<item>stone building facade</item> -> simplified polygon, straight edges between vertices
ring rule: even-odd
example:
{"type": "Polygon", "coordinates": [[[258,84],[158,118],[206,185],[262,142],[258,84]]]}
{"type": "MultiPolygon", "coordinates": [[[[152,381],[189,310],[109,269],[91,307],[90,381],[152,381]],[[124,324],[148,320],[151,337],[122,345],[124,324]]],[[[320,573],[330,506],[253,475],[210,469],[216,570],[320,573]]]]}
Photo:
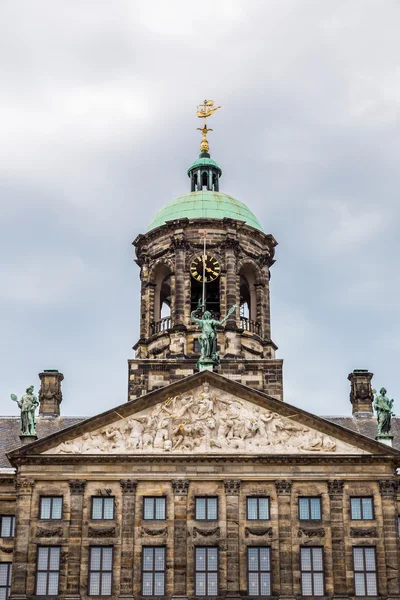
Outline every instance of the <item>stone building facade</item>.
{"type": "Polygon", "coordinates": [[[394,419],[394,447],[375,442],[376,422],[372,408],[371,372],[357,369],[349,375],[352,416],[321,418],[283,401],[282,361],[275,356],[276,347],[271,338],[269,284],[276,243],[245,205],[218,191],[221,170],[205,151],[189,170],[192,191],[169,204],[155,217],[147,233],[134,241],[141,282],[140,338],[135,345],[136,358],[129,360],[128,401],[99,415],[80,419],[61,416],[63,374],[51,369],[40,374],[40,403],[36,438],[19,436],[19,418],[0,417],[0,599],[22,600],[49,596],[76,600],[94,596],[117,598],[275,597],[288,599],[318,597],[349,599],[359,597],[400,598],[399,512],[400,500],[397,471],[400,466],[400,436],[398,419],[394,419]],[[217,334],[221,362],[212,370],[198,371],[198,331],[190,316],[203,293],[195,272],[196,258],[204,255],[204,229],[208,264],[219,266],[205,287],[207,306],[220,321],[234,303],[238,307],[217,334]]]}

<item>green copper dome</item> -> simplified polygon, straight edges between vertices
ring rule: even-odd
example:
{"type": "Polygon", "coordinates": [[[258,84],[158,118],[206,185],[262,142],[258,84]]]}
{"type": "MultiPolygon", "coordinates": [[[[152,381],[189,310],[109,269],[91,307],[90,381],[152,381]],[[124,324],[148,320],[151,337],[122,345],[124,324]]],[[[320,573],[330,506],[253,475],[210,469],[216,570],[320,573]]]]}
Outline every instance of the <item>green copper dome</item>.
{"type": "Polygon", "coordinates": [[[214,191],[204,190],[200,191],[196,191],[177,197],[171,201],[157,213],[148,227],[148,231],[160,226],[164,224],[168,221],[184,218],[195,219],[218,219],[229,218],[246,222],[246,224],[258,230],[263,231],[259,222],[253,213],[241,202],[226,194],[214,191]]]}

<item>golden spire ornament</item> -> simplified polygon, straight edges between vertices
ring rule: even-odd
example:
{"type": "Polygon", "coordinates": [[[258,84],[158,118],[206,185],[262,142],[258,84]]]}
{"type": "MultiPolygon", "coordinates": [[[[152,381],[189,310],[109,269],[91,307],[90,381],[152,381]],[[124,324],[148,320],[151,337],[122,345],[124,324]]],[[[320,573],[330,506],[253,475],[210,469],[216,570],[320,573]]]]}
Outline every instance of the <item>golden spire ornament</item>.
{"type": "Polygon", "coordinates": [[[207,127],[206,118],[209,117],[222,107],[221,106],[215,107],[213,100],[209,100],[205,99],[203,104],[197,107],[197,116],[204,119],[204,124],[202,128],[198,128],[196,129],[202,132],[202,140],[200,146],[200,153],[209,153],[209,144],[207,138],[207,134],[209,131],[213,131],[213,129],[207,127]]]}

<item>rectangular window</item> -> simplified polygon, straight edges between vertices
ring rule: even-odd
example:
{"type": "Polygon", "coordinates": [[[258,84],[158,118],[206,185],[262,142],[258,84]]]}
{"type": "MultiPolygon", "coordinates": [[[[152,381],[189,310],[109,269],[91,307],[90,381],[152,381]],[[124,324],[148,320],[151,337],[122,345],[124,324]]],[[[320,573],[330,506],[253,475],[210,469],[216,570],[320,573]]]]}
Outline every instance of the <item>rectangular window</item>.
{"type": "Polygon", "coordinates": [[[218,547],[195,547],[195,596],[218,596],[218,547]]]}
{"type": "Polygon", "coordinates": [[[143,520],[166,520],[166,497],[143,497],[143,520]]]}
{"type": "Polygon", "coordinates": [[[270,514],[269,497],[247,497],[247,520],[270,520],[270,514]]]}
{"type": "Polygon", "coordinates": [[[196,497],[195,502],[195,520],[218,520],[218,497],[196,497]]]}
{"type": "Polygon", "coordinates": [[[323,557],[323,547],[301,547],[301,573],[302,595],[305,596],[324,596],[324,580],[323,557]]]}
{"type": "Polygon", "coordinates": [[[370,520],[374,519],[373,508],[373,497],[351,497],[351,519],[356,520],[370,520]]]}
{"type": "Polygon", "coordinates": [[[114,497],[102,497],[92,496],[92,513],[91,518],[94,520],[110,520],[114,519],[114,497]]]}
{"type": "Polygon", "coordinates": [[[355,582],[355,596],[378,596],[377,585],[376,560],[375,551],[375,547],[353,547],[354,572],[355,582]]]}
{"type": "Polygon", "coordinates": [[[0,563],[0,600],[6,600],[10,595],[11,585],[12,567],[12,563],[7,563],[3,562],[5,563],[0,563]]]}
{"type": "Polygon", "coordinates": [[[165,596],[165,582],[166,560],[165,547],[152,547],[148,546],[142,548],[142,596],[165,596]]]}
{"type": "Polygon", "coordinates": [[[36,595],[41,596],[57,596],[59,592],[60,553],[60,547],[56,546],[38,546],[37,551],[37,564],[36,587],[36,595]]]}
{"type": "Polygon", "coordinates": [[[299,520],[321,520],[321,497],[299,497],[298,501],[299,503],[299,520]]]}
{"type": "Polygon", "coordinates": [[[89,587],[88,592],[90,596],[110,596],[112,593],[112,578],[113,556],[113,547],[90,546],[89,567],[89,587]]]}
{"type": "MultiPolygon", "coordinates": [[[[10,516],[4,515],[0,517],[1,524],[0,525],[0,537],[5,538],[10,538],[14,537],[15,531],[15,516],[10,516]]],[[[0,600],[1,600],[1,594],[0,596],[0,600]]]]}
{"type": "Polygon", "coordinates": [[[271,596],[271,574],[270,551],[270,547],[248,547],[248,596],[271,596]]]}
{"type": "Polygon", "coordinates": [[[58,520],[62,519],[62,511],[63,497],[44,497],[43,495],[40,499],[40,519],[54,520],[58,520]]]}

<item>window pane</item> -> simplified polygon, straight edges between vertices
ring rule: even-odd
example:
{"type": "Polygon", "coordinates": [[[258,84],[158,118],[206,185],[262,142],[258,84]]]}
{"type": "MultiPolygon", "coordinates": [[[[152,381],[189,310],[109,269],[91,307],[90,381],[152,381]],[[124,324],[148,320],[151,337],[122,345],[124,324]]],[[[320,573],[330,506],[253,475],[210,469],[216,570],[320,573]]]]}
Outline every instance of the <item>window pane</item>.
{"type": "Polygon", "coordinates": [[[114,498],[104,498],[104,519],[113,519],[114,517],[114,498]]]}
{"type": "Polygon", "coordinates": [[[99,497],[92,497],[92,519],[102,519],[103,498],[99,497]]]}
{"type": "Polygon", "coordinates": [[[153,552],[153,548],[149,547],[143,547],[143,570],[146,571],[151,571],[154,569],[153,552]]]}
{"type": "Polygon", "coordinates": [[[364,570],[363,549],[364,548],[353,548],[354,566],[355,571],[362,571],[364,570]]]}
{"type": "Polygon", "coordinates": [[[60,549],[59,547],[50,548],[49,570],[58,570],[59,568],[60,553],[60,549]]]}
{"type": "Polygon", "coordinates": [[[269,498],[259,498],[259,519],[266,520],[270,519],[269,518],[269,498]]]}
{"type": "Polygon", "coordinates": [[[48,574],[48,595],[58,595],[58,589],[59,573],[57,572],[53,572],[48,574]]]}
{"type": "Polygon", "coordinates": [[[161,547],[162,548],[156,548],[154,549],[155,553],[154,562],[154,570],[159,571],[164,571],[165,563],[165,548],[161,547]]]}
{"type": "Polygon", "coordinates": [[[153,574],[151,573],[143,573],[143,594],[144,596],[148,596],[153,595],[153,574]]]}
{"type": "Polygon", "coordinates": [[[109,571],[108,573],[102,573],[101,584],[101,595],[111,595],[112,581],[112,575],[109,571]]]}
{"type": "Polygon", "coordinates": [[[62,497],[55,497],[57,498],[52,498],[52,513],[51,518],[54,519],[61,519],[62,517],[62,497]]]}
{"type": "Polygon", "coordinates": [[[9,568],[8,570],[9,563],[0,563],[0,586],[4,586],[8,585],[8,574],[9,568]]]}
{"type": "Polygon", "coordinates": [[[323,557],[322,548],[312,548],[313,568],[314,571],[322,571],[323,569],[323,557]]]}
{"type": "Polygon", "coordinates": [[[299,498],[299,516],[300,520],[307,520],[310,518],[309,515],[309,505],[308,498],[299,498]]]}
{"type": "Polygon", "coordinates": [[[196,570],[199,571],[205,571],[206,569],[206,549],[197,547],[196,550],[196,570]]]}
{"type": "Polygon", "coordinates": [[[12,521],[13,517],[9,516],[3,516],[1,519],[1,530],[0,537],[12,537],[12,521]]]}
{"type": "Polygon", "coordinates": [[[310,548],[301,548],[301,570],[304,571],[310,571],[311,569],[311,552],[310,548]]]}
{"type": "Polygon", "coordinates": [[[269,571],[270,569],[270,549],[261,547],[260,550],[260,570],[263,571],[269,571]]]}
{"type": "Polygon", "coordinates": [[[154,591],[155,595],[164,595],[165,591],[164,579],[164,573],[155,573],[154,578],[154,591]]]}
{"type": "Polygon", "coordinates": [[[103,559],[102,570],[105,571],[111,571],[112,569],[112,548],[108,547],[104,547],[106,548],[102,548],[103,554],[103,559]]]}
{"type": "Polygon", "coordinates": [[[323,596],[324,594],[324,586],[323,573],[314,573],[313,577],[314,579],[314,595],[317,596],[323,596]]]}
{"type": "Polygon", "coordinates": [[[365,566],[365,570],[368,571],[375,571],[375,549],[373,548],[364,548],[365,566]]]}
{"type": "Polygon", "coordinates": [[[209,573],[208,576],[208,595],[211,596],[216,596],[218,592],[218,574],[216,573],[209,573]]]}
{"type": "Polygon", "coordinates": [[[149,520],[154,519],[154,498],[152,498],[146,497],[148,498],[144,498],[144,519],[148,519],[149,520]]]}
{"type": "Polygon", "coordinates": [[[361,518],[361,503],[360,498],[351,498],[351,519],[356,520],[360,520],[361,518]]]}
{"type": "Polygon", "coordinates": [[[249,571],[258,571],[259,567],[258,560],[258,548],[254,548],[250,547],[248,549],[248,567],[249,571]]]}
{"type": "Polygon", "coordinates": [[[255,573],[250,572],[248,575],[249,595],[252,596],[258,596],[259,594],[259,576],[257,572],[255,573]]]}
{"type": "Polygon", "coordinates": [[[321,518],[321,499],[319,498],[311,498],[310,501],[310,505],[311,519],[320,520],[321,518]]]}
{"type": "Polygon", "coordinates": [[[261,573],[260,576],[260,595],[264,596],[268,596],[271,595],[270,574],[271,573],[261,573]]]}
{"type": "Polygon", "coordinates": [[[92,595],[99,595],[100,593],[100,573],[91,573],[90,575],[89,594],[92,595]]]}
{"type": "Polygon", "coordinates": [[[48,564],[48,550],[50,550],[46,547],[39,547],[38,550],[38,556],[37,558],[38,562],[37,566],[38,570],[47,570],[48,564]]]}
{"type": "Polygon", "coordinates": [[[198,520],[202,520],[206,519],[206,499],[204,498],[196,498],[196,519],[198,520]]]}
{"type": "Polygon", "coordinates": [[[0,588],[0,600],[6,600],[8,597],[8,590],[4,587],[5,588],[0,588]]]}
{"type": "Polygon", "coordinates": [[[367,589],[367,595],[373,596],[377,596],[377,585],[376,574],[374,573],[367,573],[366,575],[367,589]]]}
{"type": "Polygon", "coordinates": [[[365,585],[364,574],[362,573],[355,573],[355,592],[356,596],[365,596],[365,585]]]}
{"type": "Polygon", "coordinates": [[[210,520],[215,520],[218,518],[217,511],[218,506],[218,502],[217,498],[209,498],[207,499],[208,503],[208,514],[207,518],[210,520]]]}
{"type": "Polygon", "coordinates": [[[95,570],[100,570],[100,566],[101,548],[96,547],[92,547],[91,549],[91,553],[90,568],[92,571],[95,570]]]}
{"type": "Polygon", "coordinates": [[[373,509],[372,498],[362,498],[362,507],[363,519],[373,519],[373,509]]]}
{"type": "Polygon", "coordinates": [[[258,516],[257,515],[257,498],[247,498],[247,509],[248,515],[247,515],[249,520],[257,520],[258,516]]]}
{"type": "Polygon", "coordinates": [[[310,573],[304,573],[303,571],[302,576],[302,594],[305,595],[312,595],[312,574],[310,573]]]}
{"type": "Polygon", "coordinates": [[[218,552],[217,548],[216,548],[210,547],[212,548],[208,548],[208,556],[207,567],[208,571],[217,571],[218,569],[218,552]]]}
{"type": "Polygon", "coordinates": [[[196,577],[195,594],[199,596],[203,596],[206,595],[205,583],[206,581],[206,574],[204,573],[196,573],[196,577]]]}
{"type": "Polygon", "coordinates": [[[166,505],[166,499],[163,497],[159,498],[155,498],[155,518],[159,520],[164,520],[166,517],[166,509],[165,511],[166,505]]]}
{"type": "Polygon", "coordinates": [[[46,595],[47,575],[48,574],[43,572],[39,572],[37,573],[36,588],[36,595],[46,595]]]}
{"type": "Polygon", "coordinates": [[[50,519],[51,517],[50,508],[51,510],[51,498],[42,497],[41,499],[40,510],[40,518],[43,519],[50,519]]]}

